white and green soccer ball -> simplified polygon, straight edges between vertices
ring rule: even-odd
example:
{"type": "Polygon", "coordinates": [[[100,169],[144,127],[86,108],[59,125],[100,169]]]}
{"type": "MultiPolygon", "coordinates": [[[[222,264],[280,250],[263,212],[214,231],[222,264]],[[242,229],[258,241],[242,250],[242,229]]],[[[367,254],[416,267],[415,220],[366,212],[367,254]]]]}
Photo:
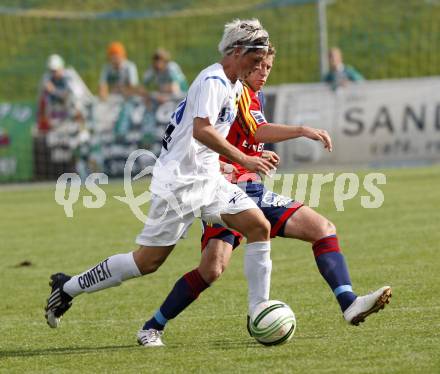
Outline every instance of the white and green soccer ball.
{"type": "Polygon", "coordinates": [[[256,306],[252,313],[249,328],[252,336],[260,343],[264,345],[278,345],[286,343],[293,337],[296,327],[296,321],[295,314],[287,304],[281,301],[275,300],[271,300],[260,303],[256,306]]]}

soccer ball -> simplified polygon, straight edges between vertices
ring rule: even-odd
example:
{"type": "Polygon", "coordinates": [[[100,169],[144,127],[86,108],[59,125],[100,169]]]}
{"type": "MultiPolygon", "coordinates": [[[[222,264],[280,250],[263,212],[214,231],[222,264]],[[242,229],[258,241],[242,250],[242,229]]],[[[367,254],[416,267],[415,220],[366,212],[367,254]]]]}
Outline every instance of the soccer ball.
{"type": "Polygon", "coordinates": [[[252,336],[260,343],[264,345],[278,345],[286,343],[293,337],[296,327],[296,320],[295,315],[289,306],[285,302],[274,300],[268,300],[257,305],[252,313],[249,325],[249,329],[252,336]]]}

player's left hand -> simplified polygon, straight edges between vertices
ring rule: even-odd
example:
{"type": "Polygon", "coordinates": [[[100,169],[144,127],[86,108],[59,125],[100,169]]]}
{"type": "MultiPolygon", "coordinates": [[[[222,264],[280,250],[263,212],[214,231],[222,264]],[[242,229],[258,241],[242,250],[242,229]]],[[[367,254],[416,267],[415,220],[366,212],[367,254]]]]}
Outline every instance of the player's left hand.
{"type": "Polygon", "coordinates": [[[327,131],[322,129],[317,129],[305,126],[303,126],[303,136],[313,140],[319,141],[323,143],[325,149],[326,149],[330,152],[332,152],[333,147],[331,138],[327,131]]]}
{"type": "Polygon", "coordinates": [[[220,167],[220,171],[223,175],[228,174],[234,173],[238,172],[236,167],[233,165],[229,163],[224,162],[220,160],[219,161],[220,167]]]}
{"type": "Polygon", "coordinates": [[[263,150],[261,157],[268,160],[270,162],[276,167],[277,167],[280,162],[280,158],[277,153],[267,150],[263,150]]]}
{"type": "Polygon", "coordinates": [[[220,166],[220,171],[222,174],[228,181],[232,183],[236,183],[238,170],[237,169],[234,165],[228,163],[222,162],[224,161],[219,160],[220,166]]]}

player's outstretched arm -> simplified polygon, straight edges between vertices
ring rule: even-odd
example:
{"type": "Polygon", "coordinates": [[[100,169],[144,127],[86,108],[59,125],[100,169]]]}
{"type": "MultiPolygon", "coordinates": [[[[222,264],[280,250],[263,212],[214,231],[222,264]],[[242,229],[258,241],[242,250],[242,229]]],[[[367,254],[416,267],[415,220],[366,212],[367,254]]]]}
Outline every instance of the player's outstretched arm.
{"type": "Polygon", "coordinates": [[[273,170],[273,165],[264,158],[248,156],[236,148],[225,139],[209,122],[208,118],[200,118],[198,117],[194,119],[193,134],[194,138],[209,148],[230,160],[238,163],[250,171],[261,172],[267,175],[272,168],[273,170]]]}
{"type": "Polygon", "coordinates": [[[264,126],[260,126],[255,133],[255,141],[263,143],[275,143],[300,137],[305,137],[314,140],[322,142],[325,148],[332,152],[332,141],[327,131],[325,130],[312,128],[307,126],[299,126],[276,124],[269,124],[264,126]]]}

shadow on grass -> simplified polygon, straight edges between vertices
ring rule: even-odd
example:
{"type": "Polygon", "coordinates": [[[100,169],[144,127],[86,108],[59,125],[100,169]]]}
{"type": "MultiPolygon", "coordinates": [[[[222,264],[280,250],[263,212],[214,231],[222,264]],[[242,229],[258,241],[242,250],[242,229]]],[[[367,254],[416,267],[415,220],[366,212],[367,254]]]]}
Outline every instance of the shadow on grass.
{"type": "Polygon", "coordinates": [[[238,339],[236,340],[227,340],[229,341],[221,340],[216,340],[210,341],[206,344],[208,349],[209,348],[214,349],[229,350],[233,350],[245,348],[253,348],[262,347],[260,346],[262,345],[255,340],[250,340],[252,339],[246,340],[238,339]]]}
{"type": "MultiPolygon", "coordinates": [[[[119,345],[95,347],[72,347],[52,348],[48,348],[24,350],[0,350],[0,359],[4,358],[23,357],[46,356],[56,356],[89,354],[99,352],[108,352],[126,350],[124,351],[137,350],[141,350],[145,348],[135,344],[131,344],[127,345],[119,345]]],[[[245,341],[241,340],[233,341],[217,340],[219,341],[212,341],[207,344],[207,348],[214,350],[235,350],[238,348],[255,348],[261,345],[253,340],[245,341]]],[[[191,349],[192,345],[190,344],[186,346],[172,344],[168,344],[163,348],[158,348],[162,351],[165,350],[169,351],[191,349]]]]}
{"type": "MultiPolygon", "coordinates": [[[[271,346],[265,346],[254,340],[250,338],[245,340],[231,340],[227,341],[223,340],[215,340],[207,342],[207,347],[216,350],[225,350],[248,349],[266,347],[266,348],[271,346]]],[[[307,336],[305,337],[295,337],[287,344],[291,344],[295,342],[295,340],[320,340],[327,337],[321,336],[307,336]]]]}
{"type": "Polygon", "coordinates": [[[125,350],[134,349],[139,349],[137,345],[132,344],[128,345],[117,345],[113,346],[91,347],[76,347],[54,348],[50,348],[30,350],[0,350],[0,358],[21,357],[43,356],[64,355],[85,354],[97,352],[102,351],[109,351],[125,349],[125,350]]]}
{"type": "MultiPolygon", "coordinates": [[[[0,358],[27,357],[39,356],[70,355],[77,355],[94,353],[99,352],[108,352],[124,350],[139,350],[144,348],[136,344],[130,344],[128,345],[113,345],[97,347],[73,347],[51,348],[24,350],[0,350],[0,358]]],[[[236,340],[212,340],[206,343],[205,348],[213,350],[226,350],[249,349],[264,347],[254,339],[238,339],[236,340]]],[[[165,342],[166,346],[158,349],[172,351],[177,350],[185,350],[193,348],[193,344],[190,343],[186,345],[176,344],[168,344],[165,342]]],[[[321,337],[308,337],[306,338],[295,338],[298,339],[321,339],[321,337]]]]}

